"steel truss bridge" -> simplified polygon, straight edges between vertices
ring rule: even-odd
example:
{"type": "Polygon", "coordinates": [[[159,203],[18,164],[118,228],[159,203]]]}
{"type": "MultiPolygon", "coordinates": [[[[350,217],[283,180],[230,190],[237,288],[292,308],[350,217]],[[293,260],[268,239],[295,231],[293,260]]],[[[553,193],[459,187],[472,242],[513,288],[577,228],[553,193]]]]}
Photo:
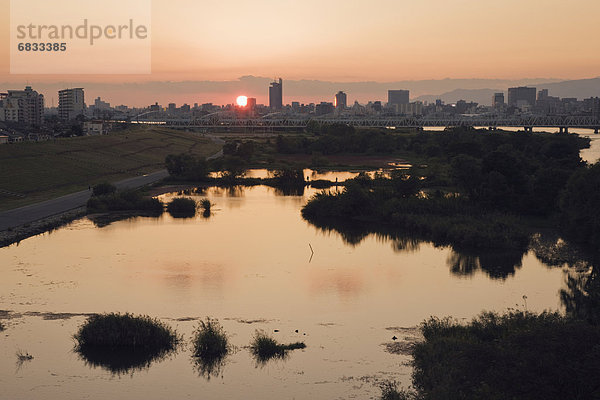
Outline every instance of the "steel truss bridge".
{"type": "Polygon", "coordinates": [[[515,117],[463,116],[450,118],[408,117],[354,117],[350,118],[340,117],[299,117],[280,115],[269,115],[262,117],[238,117],[223,113],[214,113],[201,118],[187,119],[165,119],[161,120],[145,119],[137,119],[136,123],[159,124],[172,127],[187,128],[220,128],[227,129],[231,128],[254,129],[303,129],[310,125],[341,124],[369,128],[413,128],[420,129],[430,127],[484,127],[492,129],[503,127],[522,127],[525,131],[530,131],[534,128],[557,128],[561,131],[566,131],[570,128],[581,128],[594,129],[597,134],[600,128],[600,118],[588,116],[527,116],[515,117]]]}

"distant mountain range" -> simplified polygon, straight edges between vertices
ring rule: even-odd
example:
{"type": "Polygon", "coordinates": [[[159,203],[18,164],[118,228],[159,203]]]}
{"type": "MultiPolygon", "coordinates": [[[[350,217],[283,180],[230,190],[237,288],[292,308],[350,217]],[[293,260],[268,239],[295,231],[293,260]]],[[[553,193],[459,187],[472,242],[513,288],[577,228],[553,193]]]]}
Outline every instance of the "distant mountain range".
{"type": "MultiPolygon", "coordinates": [[[[598,78],[565,81],[557,82],[549,82],[531,83],[525,86],[534,86],[539,90],[544,89],[548,89],[551,96],[563,97],[574,97],[581,100],[585,98],[600,96],[600,77],[598,78]]],[[[455,103],[459,100],[473,101],[483,105],[492,105],[493,94],[497,92],[505,92],[505,101],[507,98],[507,90],[509,86],[495,86],[495,89],[457,89],[437,95],[423,95],[415,98],[412,100],[433,102],[437,99],[441,99],[446,103],[455,103]]]]}
{"type": "MultiPolygon", "coordinates": [[[[459,100],[474,101],[483,105],[491,105],[493,92],[507,92],[508,87],[521,86],[533,86],[539,89],[548,89],[551,96],[586,98],[593,96],[600,96],[600,78],[574,80],[540,79],[503,80],[497,79],[452,79],[384,82],[337,82],[314,80],[288,80],[284,78],[283,86],[284,102],[298,101],[302,103],[332,101],[335,93],[341,90],[347,93],[349,106],[356,101],[363,103],[373,100],[387,102],[387,90],[392,89],[410,89],[411,100],[416,100],[432,102],[439,98],[448,103],[454,103],[459,100]]],[[[243,94],[249,97],[256,97],[258,103],[268,104],[268,88],[271,78],[251,76],[245,76],[234,80],[224,81],[210,81],[204,80],[172,82],[168,81],[156,81],[121,83],[103,82],[29,82],[34,89],[44,94],[47,106],[58,105],[57,94],[58,90],[69,87],[83,87],[85,91],[86,103],[93,104],[93,99],[99,96],[113,105],[124,104],[131,106],[146,106],[157,102],[165,107],[171,101],[178,105],[211,102],[217,104],[233,103],[236,96],[243,94]]],[[[0,91],[23,88],[27,83],[0,83],[0,91]]]]}
{"type": "MultiPolygon", "coordinates": [[[[439,99],[440,99],[446,104],[453,104],[460,100],[464,100],[470,102],[475,102],[481,105],[491,105],[492,103],[493,94],[499,92],[507,92],[503,89],[456,89],[449,92],[443,93],[439,95],[426,95],[420,96],[412,100],[432,103],[439,99]]],[[[506,93],[505,98],[506,100],[506,93]]]]}

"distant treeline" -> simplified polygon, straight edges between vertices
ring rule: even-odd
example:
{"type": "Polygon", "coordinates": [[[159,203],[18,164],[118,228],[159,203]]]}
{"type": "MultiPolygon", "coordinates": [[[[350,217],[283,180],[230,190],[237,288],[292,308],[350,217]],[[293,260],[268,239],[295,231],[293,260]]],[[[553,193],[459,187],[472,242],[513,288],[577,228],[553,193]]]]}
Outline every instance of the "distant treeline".
{"type": "Polygon", "coordinates": [[[276,139],[275,145],[278,153],[287,154],[309,154],[320,153],[326,155],[345,153],[353,153],[357,154],[368,153],[389,153],[398,150],[404,149],[406,137],[401,135],[392,135],[381,129],[356,129],[351,126],[339,124],[334,124],[330,125],[316,126],[312,129],[316,135],[315,137],[296,137],[279,135],[276,139]]]}

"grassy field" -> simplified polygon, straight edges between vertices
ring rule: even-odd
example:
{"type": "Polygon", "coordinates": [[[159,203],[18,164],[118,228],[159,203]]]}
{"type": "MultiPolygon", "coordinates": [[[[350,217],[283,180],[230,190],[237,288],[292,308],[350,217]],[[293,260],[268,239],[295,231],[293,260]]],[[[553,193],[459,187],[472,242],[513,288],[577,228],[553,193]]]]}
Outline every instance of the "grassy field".
{"type": "Polygon", "coordinates": [[[23,143],[0,146],[0,210],[6,210],[53,198],[87,188],[91,185],[106,181],[111,182],[163,169],[165,155],[177,153],[189,153],[201,156],[209,156],[220,150],[221,146],[199,135],[162,128],[135,128],[103,136],[72,138],[36,143],[23,143]]]}

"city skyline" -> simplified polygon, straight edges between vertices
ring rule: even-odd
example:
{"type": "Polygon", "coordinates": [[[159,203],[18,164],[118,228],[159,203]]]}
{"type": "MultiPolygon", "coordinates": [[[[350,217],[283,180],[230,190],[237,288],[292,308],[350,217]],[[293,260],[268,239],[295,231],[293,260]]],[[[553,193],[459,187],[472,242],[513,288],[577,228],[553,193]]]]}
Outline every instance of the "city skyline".
{"type": "MultiPolygon", "coordinates": [[[[439,99],[447,103],[454,103],[459,100],[474,101],[482,105],[492,105],[493,93],[502,92],[508,95],[508,88],[525,86],[548,90],[559,97],[575,97],[581,99],[598,96],[600,92],[600,78],[564,81],[538,79],[520,80],[493,80],[489,79],[471,80],[439,80],[384,82],[336,82],[300,80],[296,81],[284,79],[285,89],[282,104],[288,105],[295,101],[304,104],[334,101],[335,94],[340,90],[347,94],[347,103],[350,105],[357,101],[363,105],[371,101],[387,101],[390,90],[410,90],[410,101],[434,102],[439,99]]],[[[238,95],[256,98],[257,104],[269,105],[269,85],[273,82],[272,78],[245,76],[236,80],[219,82],[209,81],[127,83],[104,84],[95,82],[77,82],[33,83],[29,81],[12,84],[0,81],[0,92],[10,90],[21,90],[27,86],[32,86],[45,96],[46,107],[58,107],[58,91],[68,88],[84,87],[89,98],[100,97],[115,105],[125,105],[141,108],[157,103],[164,105],[171,103],[181,104],[210,103],[221,105],[233,104],[238,95]]]]}
{"type": "MultiPolygon", "coordinates": [[[[235,119],[268,117],[277,114],[300,118],[307,123],[309,117],[334,116],[345,122],[349,116],[361,124],[389,124],[388,119],[377,122],[364,120],[373,117],[392,117],[396,116],[427,117],[434,116],[434,121],[395,121],[403,126],[453,124],[464,115],[480,117],[479,119],[460,122],[461,127],[464,123],[486,125],[491,130],[498,128],[497,117],[514,117],[509,124],[524,125],[525,130],[531,131],[535,125],[559,127],[561,132],[567,132],[569,127],[580,127],[591,129],[597,134],[600,128],[596,122],[600,112],[600,97],[592,96],[581,101],[576,97],[553,96],[549,89],[523,86],[508,88],[507,103],[503,92],[493,93],[492,106],[462,99],[450,104],[438,98],[434,102],[410,101],[410,90],[388,89],[388,102],[376,100],[361,105],[357,100],[350,108],[347,102],[347,94],[343,91],[337,91],[333,102],[322,101],[317,103],[283,102],[283,79],[279,78],[269,83],[269,105],[257,103],[257,99],[240,95],[233,104],[198,103],[178,105],[170,101],[166,107],[157,102],[142,108],[131,108],[125,105],[114,106],[98,97],[86,108],[84,88],[72,88],[59,90],[59,109],[47,109],[45,115],[50,119],[57,114],[61,121],[72,121],[89,118],[100,118],[104,121],[115,120],[129,120],[133,115],[139,123],[139,117],[153,114],[151,118],[154,122],[173,117],[177,120],[176,125],[188,118],[188,123],[197,117],[222,113],[222,116],[235,115],[235,119]]],[[[28,86],[22,91],[10,91],[0,94],[0,121],[40,126],[45,97],[28,86]],[[32,113],[40,118],[32,117],[32,113]]],[[[216,124],[213,119],[204,121],[201,125],[220,126],[228,122],[216,124]]],[[[289,127],[285,121],[275,121],[270,117],[270,124],[282,123],[282,127],[289,127]]],[[[104,132],[101,121],[96,130],[91,126],[93,132],[104,132]]],[[[84,124],[84,131],[90,127],[84,124]]]]}

